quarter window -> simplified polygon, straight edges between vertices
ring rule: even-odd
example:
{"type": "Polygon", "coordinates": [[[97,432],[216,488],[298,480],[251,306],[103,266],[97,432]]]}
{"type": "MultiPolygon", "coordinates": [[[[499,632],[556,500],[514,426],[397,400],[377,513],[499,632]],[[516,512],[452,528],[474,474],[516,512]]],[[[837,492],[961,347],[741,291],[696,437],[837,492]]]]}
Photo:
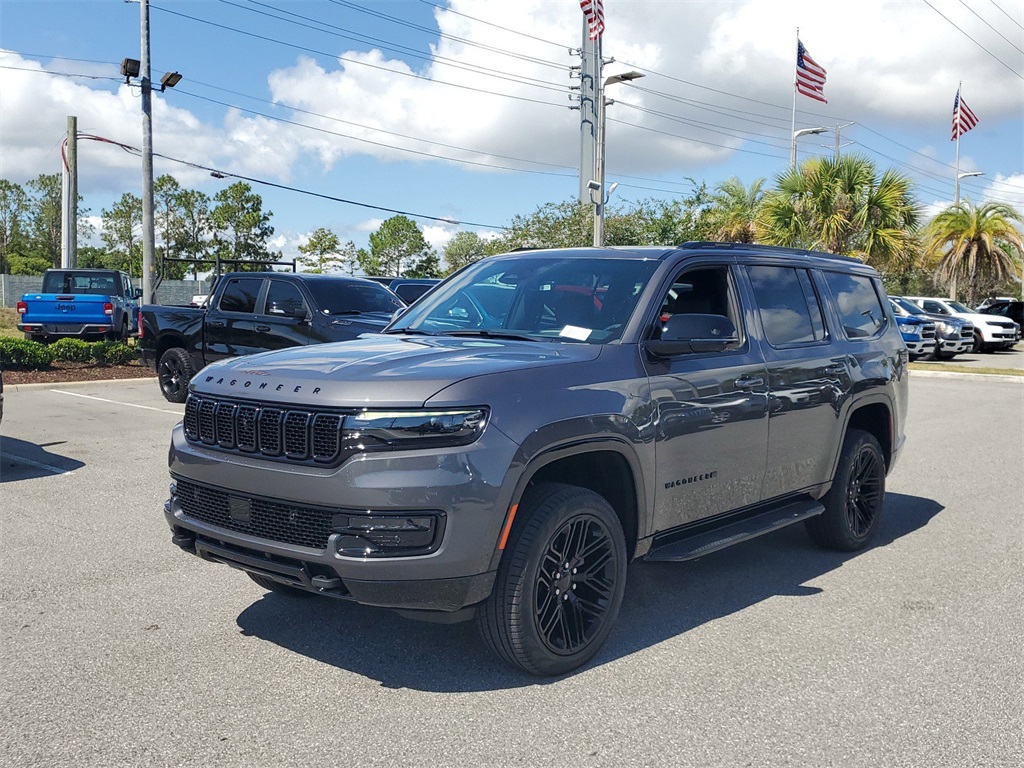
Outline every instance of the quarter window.
{"type": "Polygon", "coordinates": [[[835,299],[837,309],[847,336],[851,339],[874,337],[885,325],[885,312],[873,281],[870,277],[825,271],[823,275],[835,299]]]}
{"type": "Polygon", "coordinates": [[[825,328],[819,303],[806,270],[786,267],[750,266],[747,270],[753,290],[766,339],[773,347],[820,342],[825,339],[825,328]]]}
{"type": "Polygon", "coordinates": [[[219,309],[226,312],[255,313],[256,302],[262,283],[262,278],[235,278],[230,280],[221,297],[219,304],[219,309]]]}

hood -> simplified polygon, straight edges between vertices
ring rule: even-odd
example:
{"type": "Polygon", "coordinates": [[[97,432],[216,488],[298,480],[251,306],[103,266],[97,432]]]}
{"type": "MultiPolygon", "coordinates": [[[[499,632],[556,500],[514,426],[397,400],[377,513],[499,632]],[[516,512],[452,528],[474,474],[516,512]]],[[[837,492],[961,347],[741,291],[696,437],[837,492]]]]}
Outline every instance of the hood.
{"type": "Polygon", "coordinates": [[[443,388],[468,378],[532,368],[553,367],[596,359],[602,350],[600,345],[467,338],[388,335],[368,335],[357,340],[292,348],[225,360],[207,366],[192,379],[192,388],[202,393],[281,403],[343,407],[417,407],[443,388]]]}
{"type": "Polygon", "coordinates": [[[924,319],[920,316],[914,315],[907,316],[897,315],[895,316],[898,325],[903,325],[914,326],[935,324],[932,319],[924,319]]]}

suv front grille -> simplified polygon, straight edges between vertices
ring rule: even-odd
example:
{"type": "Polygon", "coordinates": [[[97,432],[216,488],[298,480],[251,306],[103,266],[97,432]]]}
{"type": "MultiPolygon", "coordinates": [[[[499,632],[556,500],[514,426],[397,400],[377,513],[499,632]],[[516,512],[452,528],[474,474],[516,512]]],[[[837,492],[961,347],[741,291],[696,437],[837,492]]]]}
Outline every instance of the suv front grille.
{"type": "Polygon", "coordinates": [[[261,403],[236,402],[220,398],[190,394],[186,402],[184,421],[185,436],[191,442],[235,453],[255,455],[292,462],[334,465],[341,462],[343,414],[302,408],[284,408],[261,403]]]}
{"type": "Polygon", "coordinates": [[[925,323],[921,328],[921,337],[927,339],[934,339],[936,336],[936,327],[934,323],[925,323]]]}
{"type": "Polygon", "coordinates": [[[325,549],[332,530],[335,515],[344,514],[347,510],[333,510],[287,503],[268,499],[252,498],[197,484],[179,478],[175,480],[177,495],[182,511],[186,517],[220,528],[273,541],[317,549],[325,549]]]}

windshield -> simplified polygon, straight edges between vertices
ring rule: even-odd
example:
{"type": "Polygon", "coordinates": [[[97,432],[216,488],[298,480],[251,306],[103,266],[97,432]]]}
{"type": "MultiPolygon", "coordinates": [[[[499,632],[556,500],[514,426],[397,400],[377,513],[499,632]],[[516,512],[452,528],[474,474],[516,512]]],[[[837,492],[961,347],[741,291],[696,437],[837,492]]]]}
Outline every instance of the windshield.
{"type": "Polygon", "coordinates": [[[534,254],[487,258],[459,273],[400,316],[387,332],[492,336],[594,343],[604,343],[618,339],[635,308],[640,294],[658,265],[656,260],[534,254]]]}
{"type": "Polygon", "coordinates": [[[959,303],[955,301],[946,301],[947,305],[952,308],[955,312],[966,313],[973,313],[974,311],[959,303]]]}
{"type": "Polygon", "coordinates": [[[890,300],[909,315],[923,315],[927,314],[924,310],[905,299],[890,297],[890,300]]]}
{"type": "Polygon", "coordinates": [[[392,313],[405,306],[401,300],[384,287],[371,281],[324,281],[310,279],[306,284],[316,303],[324,314],[329,315],[376,313],[392,313]]]}

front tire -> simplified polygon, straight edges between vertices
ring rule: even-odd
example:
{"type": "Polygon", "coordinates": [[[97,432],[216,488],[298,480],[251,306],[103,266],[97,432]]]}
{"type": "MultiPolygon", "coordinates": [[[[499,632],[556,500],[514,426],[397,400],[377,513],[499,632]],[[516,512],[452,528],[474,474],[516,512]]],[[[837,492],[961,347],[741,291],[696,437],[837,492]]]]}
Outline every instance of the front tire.
{"type": "Polygon", "coordinates": [[[627,555],[623,530],[616,513],[603,497],[585,488],[561,484],[544,484],[528,491],[521,502],[510,542],[501,560],[493,593],[477,610],[477,624],[484,641],[498,657],[534,675],[561,675],[589,662],[606,640],[619,610],[625,586],[627,555]]]}
{"type": "Polygon", "coordinates": [[[857,551],[867,546],[878,527],[885,489],[885,459],[877,439],[869,433],[851,428],[845,438],[836,473],[831,488],[822,500],[825,509],[823,513],[806,521],[805,526],[812,539],[820,546],[839,551],[857,551]]]}
{"type": "Polygon", "coordinates": [[[159,361],[157,368],[158,379],[161,391],[167,401],[177,403],[184,403],[187,397],[189,382],[195,373],[190,357],[186,350],[179,347],[174,347],[165,351],[159,361]]]}

